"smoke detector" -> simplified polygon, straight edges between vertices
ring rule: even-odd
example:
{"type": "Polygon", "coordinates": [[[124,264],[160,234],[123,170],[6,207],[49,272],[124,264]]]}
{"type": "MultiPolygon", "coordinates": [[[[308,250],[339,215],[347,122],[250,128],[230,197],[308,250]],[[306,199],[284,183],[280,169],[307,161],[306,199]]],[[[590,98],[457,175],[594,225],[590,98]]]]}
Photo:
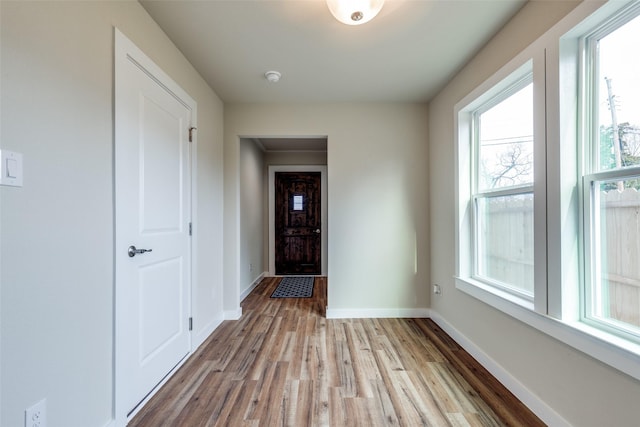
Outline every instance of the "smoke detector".
{"type": "Polygon", "coordinates": [[[278,82],[279,81],[281,77],[281,73],[277,71],[268,71],[265,73],[265,77],[269,82],[274,83],[278,82]]]}

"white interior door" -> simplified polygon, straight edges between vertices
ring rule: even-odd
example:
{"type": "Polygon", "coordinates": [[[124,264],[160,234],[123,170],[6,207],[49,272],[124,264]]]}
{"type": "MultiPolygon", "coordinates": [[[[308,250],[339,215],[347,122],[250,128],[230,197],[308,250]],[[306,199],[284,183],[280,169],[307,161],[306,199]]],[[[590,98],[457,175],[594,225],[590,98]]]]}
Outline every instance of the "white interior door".
{"type": "Polygon", "coordinates": [[[189,312],[190,308],[190,216],[191,194],[189,129],[193,125],[195,102],[121,34],[116,32],[116,139],[115,143],[116,245],[115,252],[116,272],[116,404],[128,417],[139,404],[190,352],[189,312]]]}

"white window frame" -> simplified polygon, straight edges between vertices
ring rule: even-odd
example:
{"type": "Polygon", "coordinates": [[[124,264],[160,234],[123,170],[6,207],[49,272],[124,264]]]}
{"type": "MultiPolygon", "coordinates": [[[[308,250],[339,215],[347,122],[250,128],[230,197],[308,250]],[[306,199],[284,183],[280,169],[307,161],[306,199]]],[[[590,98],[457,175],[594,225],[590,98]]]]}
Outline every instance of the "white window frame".
{"type": "Polygon", "coordinates": [[[454,107],[455,159],[455,282],[457,289],[530,326],[640,381],[640,344],[591,325],[581,317],[581,301],[584,296],[580,284],[584,282],[583,236],[581,232],[584,222],[580,208],[583,196],[580,177],[585,165],[566,159],[581,159],[580,144],[585,135],[581,130],[587,118],[580,108],[584,91],[579,75],[584,59],[580,54],[580,38],[630,4],[625,0],[605,3],[583,2],[565,17],[460,101],[454,107]],[[471,153],[468,148],[472,130],[468,112],[479,105],[476,100],[529,61],[533,61],[534,85],[544,90],[534,90],[534,113],[539,119],[534,122],[534,134],[545,137],[542,143],[534,142],[534,171],[534,224],[536,236],[543,235],[544,244],[535,243],[535,287],[533,304],[472,278],[472,218],[469,201],[471,196],[471,153]]]}
{"type": "Polygon", "coordinates": [[[581,109],[583,136],[579,141],[582,158],[580,165],[582,196],[580,207],[584,219],[582,227],[583,244],[582,257],[583,272],[580,291],[581,295],[580,320],[589,326],[640,344],[640,332],[638,328],[628,327],[623,323],[601,317],[594,313],[603,303],[593,300],[601,298],[599,288],[601,288],[599,264],[599,252],[601,245],[596,227],[599,222],[599,201],[600,193],[596,188],[597,182],[621,180],[640,177],[640,165],[607,170],[598,170],[599,140],[594,141],[594,137],[599,133],[597,115],[598,106],[597,87],[597,56],[596,41],[605,37],[640,15],[640,3],[636,2],[625,7],[599,22],[593,30],[585,31],[579,41],[580,52],[583,56],[580,78],[582,82],[581,87],[584,95],[581,100],[581,109]]]}
{"type": "Polygon", "coordinates": [[[546,233],[534,232],[534,291],[532,296],[509,287],[504,287],[497,283],[477,275],[477,234],[475,228],[478,220],[475,207],[478,197],[491,196],[525,194],[534,193],[534,230],[545,230],[544,215],[536,215],[536,212],[543,212],[545,196],[544,174],[545,139],[544,109],[539,108],[540,100],[544,105],[544,58],[540,54],[535,57],[524,57],[516,59],[458,103],[455,108],[456,138],[457,143],[456,158],[457,224],[456,233],[456,287],[493,305],[500,304],[502,300],[535,311],[537,306],[546,308],[545,260],[546,233]],[[476,130],[476,116],[496,105],[524,87],[531,82],[533,83],[534,112],[534,182],[529,185],[492,190],[476,191],[476,161],[479,149],[473,141],[476,130]]]}
{"type": "Polygon", "coordinates": [[[470,114],[472,130],[470,145],[472,153],[470,166],[472,171],[470,205],[471,203],[472,225],[473,256],[471,276],[473,279],[512,295],[516,298],[524,301],[533,302],[533,296],[506,283],[502,283],[489,277],[480,275],[480,250],[482,237],[479,231],[481,218],[478,207],[478,203],[482,199],[530,194],[534,195],[534,183],[528,184],[486,189],[481,190],[479,186],[480,130],[480,116],[534,82],[533,81],[532,63],[529,61],[506,79],[506,83],[501,82],[478,99],[473,105],[480,103],[479,107],[472,110],[465,109],[459,114],[470,114]]]}

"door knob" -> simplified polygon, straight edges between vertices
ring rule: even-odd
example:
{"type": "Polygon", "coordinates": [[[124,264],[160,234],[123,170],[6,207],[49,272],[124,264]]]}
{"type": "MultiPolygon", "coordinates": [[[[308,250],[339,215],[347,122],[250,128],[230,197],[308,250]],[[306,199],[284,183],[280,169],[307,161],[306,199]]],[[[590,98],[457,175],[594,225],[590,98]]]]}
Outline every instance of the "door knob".
{"type": "Polygon", "coordinates": [[[314,233],[318,234],[322,232],[321,231],[318,227],[318,229],[314,230],[314,233]]]}
{"type": "Polygon", "coordinates": [[[142,254],[146,252],[150,252],[153,250],[151,249],[138,249],[134,246],[133,245],[128,248],[128,253],[129,257],[133,257],[137,254],[142,254]]]}

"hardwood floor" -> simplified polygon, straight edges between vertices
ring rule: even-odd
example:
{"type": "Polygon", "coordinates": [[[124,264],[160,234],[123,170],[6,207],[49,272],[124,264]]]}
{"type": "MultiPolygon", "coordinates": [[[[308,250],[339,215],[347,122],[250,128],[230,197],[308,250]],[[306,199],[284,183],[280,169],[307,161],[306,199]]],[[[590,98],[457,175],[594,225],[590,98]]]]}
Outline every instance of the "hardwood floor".
{"type": "Polygon", "coordinates": [[[540,426],[544,424],[434,323],[428,319],[325,319],[326,295],[326,278],[315,278],[314,297],[301,299],[275,299],[269,298],[280,278],[265,278],[242,303],[243,315],[239,321],[225,321],[131,421],[130,426],[396,426],[540,426]]]}

